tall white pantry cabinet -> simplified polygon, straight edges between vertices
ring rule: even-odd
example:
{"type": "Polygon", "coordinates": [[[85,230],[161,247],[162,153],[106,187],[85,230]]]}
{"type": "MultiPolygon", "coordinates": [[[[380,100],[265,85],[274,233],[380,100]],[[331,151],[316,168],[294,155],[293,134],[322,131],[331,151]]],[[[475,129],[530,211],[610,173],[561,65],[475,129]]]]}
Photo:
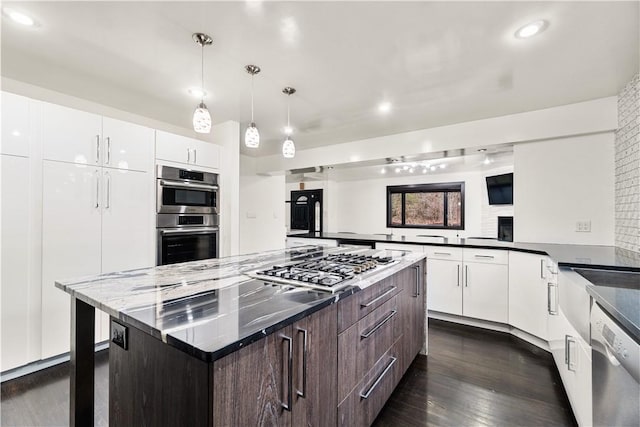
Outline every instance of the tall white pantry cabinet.
{"type": "MultiPolygon", "coordinates": [[[[17,151],[15,140],[3,147],[2,180],[2,346],[2,372],[30,362],[69,352],[70,334],[70,297],[55,287],[54,280],[150,266],[154,265],[153,237],[154,187],[153,164],[154,130],[145,127],[60,106],[2,93],[3,139],[14,132],[13,128],[27,121],[32,129],[26,152],[28,161],[20,166],[17,155],[5,151],[17,151]],[[41,225],[41,230],[24,223],[34,212],[41,225]],[[34,179],[19,179],[27,174],[34,179]],[[30,108],[23,108],[25,101],[30,108]],[[35,256],[39,251],[41,259],[35,256]]],[[[96,316],[96,341],[104,341],[108,335],[108,315],[96,316]]]]}

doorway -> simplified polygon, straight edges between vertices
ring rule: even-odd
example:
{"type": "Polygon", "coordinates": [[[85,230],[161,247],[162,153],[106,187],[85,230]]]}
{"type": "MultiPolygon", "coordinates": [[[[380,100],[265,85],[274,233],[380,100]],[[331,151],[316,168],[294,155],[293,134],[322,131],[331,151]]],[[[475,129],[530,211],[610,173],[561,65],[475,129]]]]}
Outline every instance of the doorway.
{"type": "Polygon", "coordinates": [[[290,208],[291,230],[306,230],[309,232],[323,232],[323,189],[317,190],[305,190],[291,191],[290,208]]]}

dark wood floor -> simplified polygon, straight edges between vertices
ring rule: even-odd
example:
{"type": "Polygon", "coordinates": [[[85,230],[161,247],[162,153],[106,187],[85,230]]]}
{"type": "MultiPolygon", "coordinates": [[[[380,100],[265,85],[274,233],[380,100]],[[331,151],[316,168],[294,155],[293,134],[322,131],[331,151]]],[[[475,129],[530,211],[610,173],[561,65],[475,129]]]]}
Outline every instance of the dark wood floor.
{"type": "MultiPolygon", "coordinates": [[[[374,424],[376,426],[538,426],[561,426],[576,425],[552,359],[549,354],[508,335],[437,321],[429,320],[429,357],[419,356],[411,366],[374,424]]],[[[1,389],[0,426],[63,426],[68,424],[68,407],[69,391],[68,364],[64,364],[24,377],[3,383],[1,389]]],[[[103,351],[96,356],[96,425],[103,426],[108,424],[108,351],[103,351]]]]}
{"type": "Polygon", "coordinates": [[[519,339],[506,334],[429,319],[429,357],[420,356],[414,361],[374,423],[376,427],[389,426],[573,426],[577,425],[551,355],[519,339]]]}

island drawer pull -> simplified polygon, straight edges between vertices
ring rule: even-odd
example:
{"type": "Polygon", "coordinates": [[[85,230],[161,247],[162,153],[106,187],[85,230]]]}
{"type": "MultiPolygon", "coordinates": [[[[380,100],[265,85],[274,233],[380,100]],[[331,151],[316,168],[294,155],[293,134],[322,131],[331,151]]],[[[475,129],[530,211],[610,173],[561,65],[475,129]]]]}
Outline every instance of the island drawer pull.
{"type": "Polygon", "coordinates": [[[391,357],[391,361],[386,367],[381,374],[377,377],[375,381],[369,388],[366,392],[362,393],[360,393],[360,397],[363,399],[367,399],[384,377],[387,373],[393,366],[397,360],[397,358],[395,357],[391,357]]]}
{"type": "Polygon", "coordinates": [[[369,337],[374,333],[392,318],[397,314],[397,310],[395,309],[394,309],[380,322],[370,329],[368,332],[361,334],[361,339],[365,339],[369,337]]]}
{"type": "Polygon", "coordinates": [[[299,327],[298,332],[303,334],[303,347],[302,362],[303,366],[302,385],[302,391],[297,390],[297,396],[304,398],[306,397],[307,381],[307,353],[308,331],[299,327]]]}
{"type": "Polygon", "coordinates": [[[556,285],[552,283],[548,283],[548,313],[551,315],[557,315],[558,313],[558,302],[557,285],[556,285]],[[554,308],[552,308],[552,300],[551,296],[552,288],[554,289],[554,308]]]}
{"type": "Polygon", "coordinates": [[[384,298],[395,291],[398,288],[395,286],[391,286],[389,289],[379,296],[369,302],[365,304],[361,304],[361,308],[367,308],[384,298]]]}
{"type": "Polygon", "coordinates": [[[416,273],[416,293],[412,296],[417,298],[420,294],[420,268],[421,267],[417,266],[412,267],[415,269],[416,273]]]}
{"type": "Polygon", "coordinates": [[[287,394],[287,403],[282,402],[282,407],[287,411],[291,412],[292,400],[292,388],[293,358],[292,338],[286,336],[282,336],[283,340],[288,342],[287,349],[288,347],[288,357],[287,364],[288,372],[287,385],[288,389],[287,394]]]}

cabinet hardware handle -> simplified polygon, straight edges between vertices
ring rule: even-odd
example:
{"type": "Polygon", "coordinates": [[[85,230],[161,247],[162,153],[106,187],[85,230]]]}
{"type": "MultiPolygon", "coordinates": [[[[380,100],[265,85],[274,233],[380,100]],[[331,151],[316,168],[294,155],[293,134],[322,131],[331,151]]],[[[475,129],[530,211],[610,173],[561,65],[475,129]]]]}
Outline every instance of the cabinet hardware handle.
{"type": "Polygon", "coordinates": [[[287,403],[282,402],[282,407],[287,411],[291,412],[292,400],[292,379],[293,363],[293,359],[292,338],[285,336],[283,336],[282,339],[288,342],[287,349],[288,347],[288,357],[287,364],[288,372],[287,385],[288,389],[287,394],[287,403]]]}
{"type": "Polygon", "coordinates": [[[369,307],[385,297],[390,294],[394,292],[397,288],[396,286],[391,286],[389,289],[379,296],[369,302],[365,304],[361,304],[361,308],[365,308],[369,307]]]}
{"type": "Polygon", "coordinates": [[[571,343],[576,344],[576,343],[575,339],[571,336],[569,335],[565,335],[565,362],[567,366],[568,370],[575,372],[576,368],[574,362],[572,361],[571,354],[571,343]]]}
{"type": "Polygon", "coordinates": [[[179,188],[191,188],[202,189],[212,191],[218,190],[220,186],[214,185],[202,184],[177,181],[171,180],[167,180],[161,179],[159,183],[162,187],[179,188]]]}
{"type": "Polygon", "coordinates": [[[99,208],[99,192],[100,182],[99,171],[96,171],[95,174],[96,182],[96,186],[95,197],[96,195],[95,202],[95,208],[99,208]]]}
{"type": "Polygon", "coordinates": [[[417,298],[420,294],[420,268],[421,267],[417,266],[412,267],[415,269],[416,273],[416,293],[412,296],[417,298]]]}
{"type": "Polygon", "coordinates": [[[465,265],[465,287],[468,287],[468,265],[465,265]]]}
{"type": "Polygon", "coordinates": [[[303,365],[302,386],[302,391],[297,390],[297,395],[303,398],[307,397],[306,396],[307,382],[307,349],[308,335],[308,331],[300,328],[298,332],[303,334],[303,350],[302,361],[303,365]]]}
{"type": "Polygon", "coordinates": [[[488,255],[474,255],[475,258],[490,259],[494,259],[494,256],[488,255]]]}
{"type": "Polygon", "coordinates": [[[96,163],[99,164],[100,160],[100,135],[96,135],[96,163]]]}
{"type": "Polygon", "coordinates": [[[194,155],[194,163],[197,163],[197,149],[193,149],[194,155]]]}
{"type": "Polygon", "coordinates": [[[107,152],[106,155],[106,164],[110,164],[111,150],[111,146],[110,137],[106,137],[107,152]]]}
{"type": "Polygon", "coordinates": [[[434,252],[434,255],[442,255],[451,256],[451,253],[439,252],[434,252]]]}
{"type": "Polygon", "coordinates": [[[187,148],[187,163],[190,163],[191,149],[189,148],[187,148]]]}
{"type": "Polygon", "coordinates": [[[557,315],[558,313],[558,302],[557,287],[556,285],[552,283],[548,283],[548,313],[551,315],[557,315]],[[555,293],[554,303],[554,307],[552,310],[551,294],[552,288],[554,289],[555,293]]]}
{"type": "Polygon", "coordinates": [[[375,381],[369,388],[366,392],[362,393],[360,393],[360,397],[363,399],[367,399],[377,386],[383,378],[392,367],[398,359],[395,357],[391,357],[391,361],[385,368],[381,374],[377,377],[375,381]]]}
{"type": "Polygon", "coordinates": [[[361,334],[361,339],[365,339],[369,337],[374,333],[392,318],[397,314],[397,310],[394,309],[381,321],[369,330],[368,332],[361,334]]]}
{"type": "Polygon", "coordinates": [[[106,179],[106,185],[107,183],[106,192],[106,198],[105,209],[109,209],[110,207],[110,176],[109,172],[107,172],[105,173],[106,179]]]}
{"type": "Polygon", "coordinates": [[[460,287],[460,264],[457,264],[457,286],[460,287]]]}
{"type": "Polygon", "coordinates": [[[540,278],[544,279],[545,278],[544,273],[544,259],[541,259],[540,262],[540,278]]]}

